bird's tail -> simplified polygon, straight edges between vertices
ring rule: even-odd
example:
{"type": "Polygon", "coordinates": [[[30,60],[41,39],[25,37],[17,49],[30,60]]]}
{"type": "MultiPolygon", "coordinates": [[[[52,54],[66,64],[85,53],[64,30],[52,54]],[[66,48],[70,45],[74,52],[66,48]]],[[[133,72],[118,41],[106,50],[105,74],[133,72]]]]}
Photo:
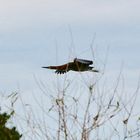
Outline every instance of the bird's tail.
{"type": "Polygon", "coordinates": [[[41,67],[43,68],[52,69],[57,69],[57,66],[49,66],[45,67],[41,67]]]}

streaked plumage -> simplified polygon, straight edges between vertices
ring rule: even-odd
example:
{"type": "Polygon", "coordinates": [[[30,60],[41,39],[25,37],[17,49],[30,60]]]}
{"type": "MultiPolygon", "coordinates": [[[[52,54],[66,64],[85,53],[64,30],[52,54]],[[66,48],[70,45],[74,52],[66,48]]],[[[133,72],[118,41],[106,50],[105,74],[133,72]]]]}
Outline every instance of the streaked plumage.
{"type": "Polygon", "coordinates": [[[75,58],[73,62],[69,62],[69,63],[57,66],[53,66],[41,67],[44,68],[52,69],[56,70],[55,73],[59,74],[63,74],[71,70],[73,71],[84,72],[82,71],[87,71],[100,72],[97,70],[93,70],[94,67],[88,66],[93,64],[93,61],[89,60],[87,60],[75,58]]]}

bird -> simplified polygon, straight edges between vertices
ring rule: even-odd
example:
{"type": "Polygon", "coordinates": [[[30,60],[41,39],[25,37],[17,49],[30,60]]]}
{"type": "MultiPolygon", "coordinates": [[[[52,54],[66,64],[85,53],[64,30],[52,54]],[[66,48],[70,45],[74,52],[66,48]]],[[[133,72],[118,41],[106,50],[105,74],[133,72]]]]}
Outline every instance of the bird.
{"type": "Polygon", "coordinates": [[[67,72],[72,71],[82,72],[86,71],[99,72],[98,70],[93,69],[94,67],[88,65],[92,65],[93,63],[93,61],[89,60],[82,59],[76,58],[74,58],[73,62],[69,62],[65,64],[57,66],[51,66],[41,67],[44,68],[55,70],[55,73],[59,74],[63,74],[67,72]]]}

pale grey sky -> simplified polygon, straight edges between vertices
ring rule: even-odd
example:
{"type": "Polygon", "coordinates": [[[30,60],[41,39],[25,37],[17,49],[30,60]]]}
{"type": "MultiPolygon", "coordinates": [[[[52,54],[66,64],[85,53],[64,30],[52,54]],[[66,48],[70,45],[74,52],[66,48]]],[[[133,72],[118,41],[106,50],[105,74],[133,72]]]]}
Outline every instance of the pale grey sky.
{"type": "MultiPolygon", "coordinates": [[[[62,64],[76,57],[89,59],[95,59],[95,65],[102,71],[103,64],[106,54],[108,46],[110,47],[108,54],[107,69],[105,75],[109,85],[118,75],[123,63],[123,72],[126,84],[124,88],[134,90],[136,86],[140,73],[140,23],[140,0],[116,0],[118,1],[109,0],[105,1],[101,0],[26,0],[22,1],[18,0],[0,0],[0,78],[0,82],[1,86],[0,90],[2,93],[9,94],[13,91],[21,90],[24,99],[29,102],[34,102],[32,99],[32,93],[38,91],[38,96],[40,96],[41,92],[35,82],[34,75],[38,78],[46,82],[55,81],[57,78],[53,71],[42,69],[40,68],[43,66],[58,64],[62,64]],[[95,37],[93,48],[95,54],[94,58],[90,47],[93,37],[95,37]]],[[[71,79],[70,75],[75,76],[77,75],[71,72],[66,75],[71,79]]]]}

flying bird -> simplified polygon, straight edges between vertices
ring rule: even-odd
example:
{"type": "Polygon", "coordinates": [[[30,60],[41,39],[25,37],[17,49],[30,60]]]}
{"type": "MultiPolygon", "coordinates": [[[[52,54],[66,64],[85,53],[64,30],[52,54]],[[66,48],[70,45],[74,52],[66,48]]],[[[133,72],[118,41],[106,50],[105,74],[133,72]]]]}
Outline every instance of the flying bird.
{"type": "Polygon", "coordinates": [[[62,65],[57,66],[53,66],[41,67],[44,68],[56,70],[55,73],[59,74],[63,74],[71,70],[71,71],[75,71],[82,72],[86,71],[99,72],[98,70],[93,69],[94,67],[88,65],[92,65],[93,63],[93,61],[89,60],[75,58],[73,61],[74,62],[70,62],[62,65]]]}

